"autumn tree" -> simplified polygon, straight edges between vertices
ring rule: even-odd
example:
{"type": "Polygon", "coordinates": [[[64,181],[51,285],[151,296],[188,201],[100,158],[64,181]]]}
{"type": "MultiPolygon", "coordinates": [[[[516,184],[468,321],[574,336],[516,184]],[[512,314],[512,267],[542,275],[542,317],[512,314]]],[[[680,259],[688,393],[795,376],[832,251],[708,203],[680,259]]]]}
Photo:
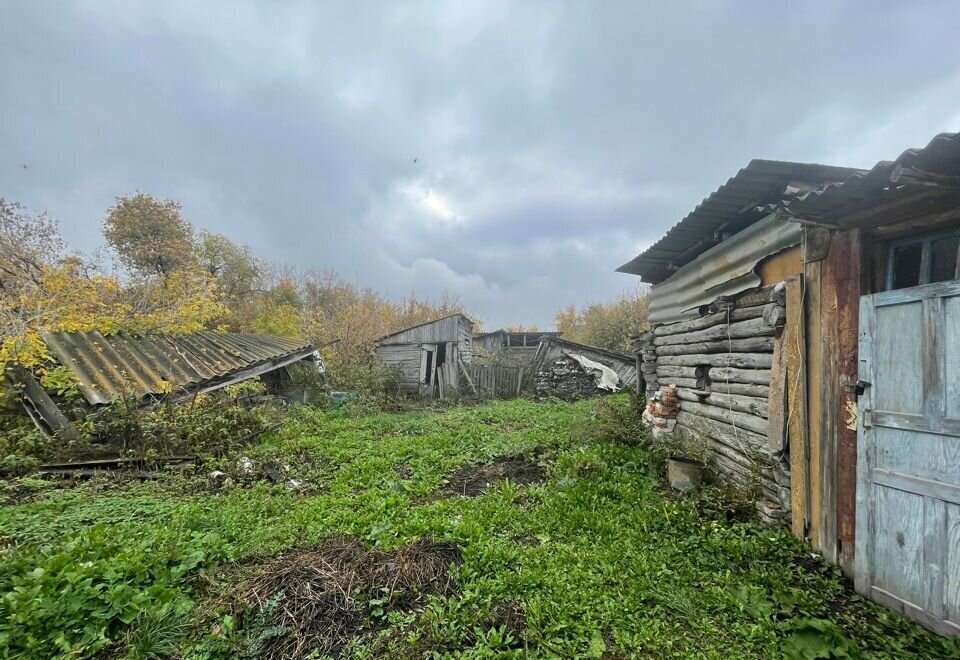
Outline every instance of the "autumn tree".
{"type": "Polygon", "coordinates": [[[630,349],[631,338],[647,330],[650,326],[647,320],[649,299],[647,291],[637,287],[635,291],[620,293],[613,301],[605,303],[591,303],[581,308],[571,305],[556,314],[556,327],[566,339],[611,350],[625,351],[630,349]]]}
{"type": "Polygon", "coordinates": [[[123,265],[135,274],[167,276],[175,270],[194,261],[193,226],[181,216],[181,204],[172,200],[159,200],[145,193],[138,192],[131,196],[117,198],[115,204],[110,208],[104,221],[103,230],[104,237],[123,265]]]}
{"type": "Polygon", "coordinates": [[[212,277],[216,278],[219,287],[227,300],[237,300],[253,291],[264,274],[265,267],[261,260],[255,256],[248,245],[237,243],[223,235],[201,229],[196,238],[195,253],[198,264],[212,277]]]}

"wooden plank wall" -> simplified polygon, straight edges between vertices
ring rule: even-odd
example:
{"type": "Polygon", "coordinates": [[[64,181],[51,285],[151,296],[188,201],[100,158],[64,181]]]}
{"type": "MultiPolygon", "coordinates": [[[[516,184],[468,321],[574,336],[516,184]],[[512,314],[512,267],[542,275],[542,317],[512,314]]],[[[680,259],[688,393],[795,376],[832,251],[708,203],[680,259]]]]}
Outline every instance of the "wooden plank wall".
{"type": "Polygon", "coordinates": [[[791,482],[791,521],[793,534],[799,538],[806,538],[810,525],[810,497],[808,489],[809,483],[810,459],[807,419],[806,319],[803,303],[803,289],[802,276],[798,274],[787,279],[786,303],[787,317],[781,340],[786,370],[785,386],[787,403],[786,422],[790,450],[791,482]]]}
{"type": "Polygon", "coordinates": [[[847,422],[849,406],[855,410],[857,403],[855,384],[858,379],[859,307],[861,292],[861,237],[859,229],[838,233],[836,246],[829,257],[837,263],[837,302],[838,374],[839,378],[836,405],[836,421],[837,435],[836,468],[837,534],[838,544],[837,559],[840,566],[848,574],[852,574],[855,548],[856,508],[857,430],[848,428],[847,422]]]}
{"type": "Polygon", "coordinates": [[[529,370],[522,367],[506,366],[491,364],[481,364],[473,363],[465,365],[467,373],[474,384],[479,391],[481,396],[491,396],[495,398],[508,399],[519,397],[522,392],[523,380],[529,374],[529,370]]]}
{"type": "Polygon", "coordinates": [[[829,561],[840,564],[845,571],[852,571],[855,538],[856,456],[857,447],[856,430],[846,429],[847,402],[857,403],[853,386],[857,378],[857,353],[860,286],[860,235],[858,230],[840,232],[819,228],[809,228],[804,232],[803,259],[807,363],[807,440],[809,444],[809,472],[805,483],[795,487],[807,492],[796,494],[809,500],[807,535],[812,545],[829,561]]]}

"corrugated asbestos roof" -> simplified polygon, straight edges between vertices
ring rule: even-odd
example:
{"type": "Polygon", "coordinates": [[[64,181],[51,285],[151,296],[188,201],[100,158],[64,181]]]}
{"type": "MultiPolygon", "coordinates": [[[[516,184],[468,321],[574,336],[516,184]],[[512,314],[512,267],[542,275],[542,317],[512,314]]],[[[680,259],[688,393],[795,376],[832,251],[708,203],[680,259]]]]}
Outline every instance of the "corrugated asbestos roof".
{"type": "Polygon", "coordinates": [[[139,337],[123,334],[105,336],[98,332],[74,333],[44,333],[44,340],[59,362],[70,369],[80,382],[80,391],[91,405],[105,404],[125,394],[160,394],[165,380],[172,385],[172,391],[190,392],[202,390],[243,370],[268,365],[277,368],[312,355],[315,347],[302,340],[267,335],[202,332],[185,335],[158,335],[139,337]]]}
{"type": "Polygon", "coordinates": [[[719,242],[718,234],[734,234],[764,217],[767,213],[762,208],[780,202],[786,194],[790,196],[816,189],[826,182],[843,180],[864,170],[813,164],[754,159],[701,203],[652,246],[616,270],[620,272],[638,275],[646,282],[657,283],[667,279],[676,270],[719,242]]]}
{"type": "Polygon", "coordinates": [[[836,220],[842,226],[842,216],[852,207],[862,202],[875,202],[938,187],[960,190],[960,133],[943,133],[934,137],[925,148],[905,150],[895,161],[880,161],[871,170],[857,172],[841,181],[829,183],[817,190],[799,195],[792,199],[781,201],[778,207],[782,216],[828,222],[836,220]]]}

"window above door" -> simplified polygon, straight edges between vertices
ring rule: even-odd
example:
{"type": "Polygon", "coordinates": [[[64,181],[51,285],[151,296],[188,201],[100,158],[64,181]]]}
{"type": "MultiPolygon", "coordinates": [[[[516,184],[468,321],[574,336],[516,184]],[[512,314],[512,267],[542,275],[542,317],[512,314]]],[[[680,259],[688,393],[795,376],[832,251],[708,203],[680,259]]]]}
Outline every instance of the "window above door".
{"type": "Polygon", "coordinates": [[[942,232],[897,240],[890,243],[888,248],[885,290],[897,289],[950,280],[960,279],[960,227],[950,232],[942,232]]]}

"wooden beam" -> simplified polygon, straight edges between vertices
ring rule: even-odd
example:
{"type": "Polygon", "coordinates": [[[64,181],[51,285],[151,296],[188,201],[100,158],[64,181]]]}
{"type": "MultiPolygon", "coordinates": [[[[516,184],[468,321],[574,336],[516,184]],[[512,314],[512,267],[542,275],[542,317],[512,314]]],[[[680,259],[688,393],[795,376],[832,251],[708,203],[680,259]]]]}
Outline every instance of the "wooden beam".
{"type": "Polygon", "coordinates": [[[773,353],[773,335],[763,337],[756,337],[693,343],[685,344],[674,344],[657,346],[656,353],[663,356],[674,355],[720,353],[773,353]]]}
{"type": "Polygon", "coordinates": [[[748,307],[741,309],[734,309],[729,312],[719,312],[695,319],[657,326],[652,332],[658,337],[698,331],[723,323],[740,321],[758,318],[762,316],[762,307],[748,307]]]}
{"type": "Polygon", "coordinates": [[[702,354],[667,356],[658,356],[658,365],[675,366],[689,366],[708,365],[712,367],[730,367],[744,369],[769,369],[772,365],[772,356],[768,354],[740,353],[722,353],[718,354],[702,354]]]}

